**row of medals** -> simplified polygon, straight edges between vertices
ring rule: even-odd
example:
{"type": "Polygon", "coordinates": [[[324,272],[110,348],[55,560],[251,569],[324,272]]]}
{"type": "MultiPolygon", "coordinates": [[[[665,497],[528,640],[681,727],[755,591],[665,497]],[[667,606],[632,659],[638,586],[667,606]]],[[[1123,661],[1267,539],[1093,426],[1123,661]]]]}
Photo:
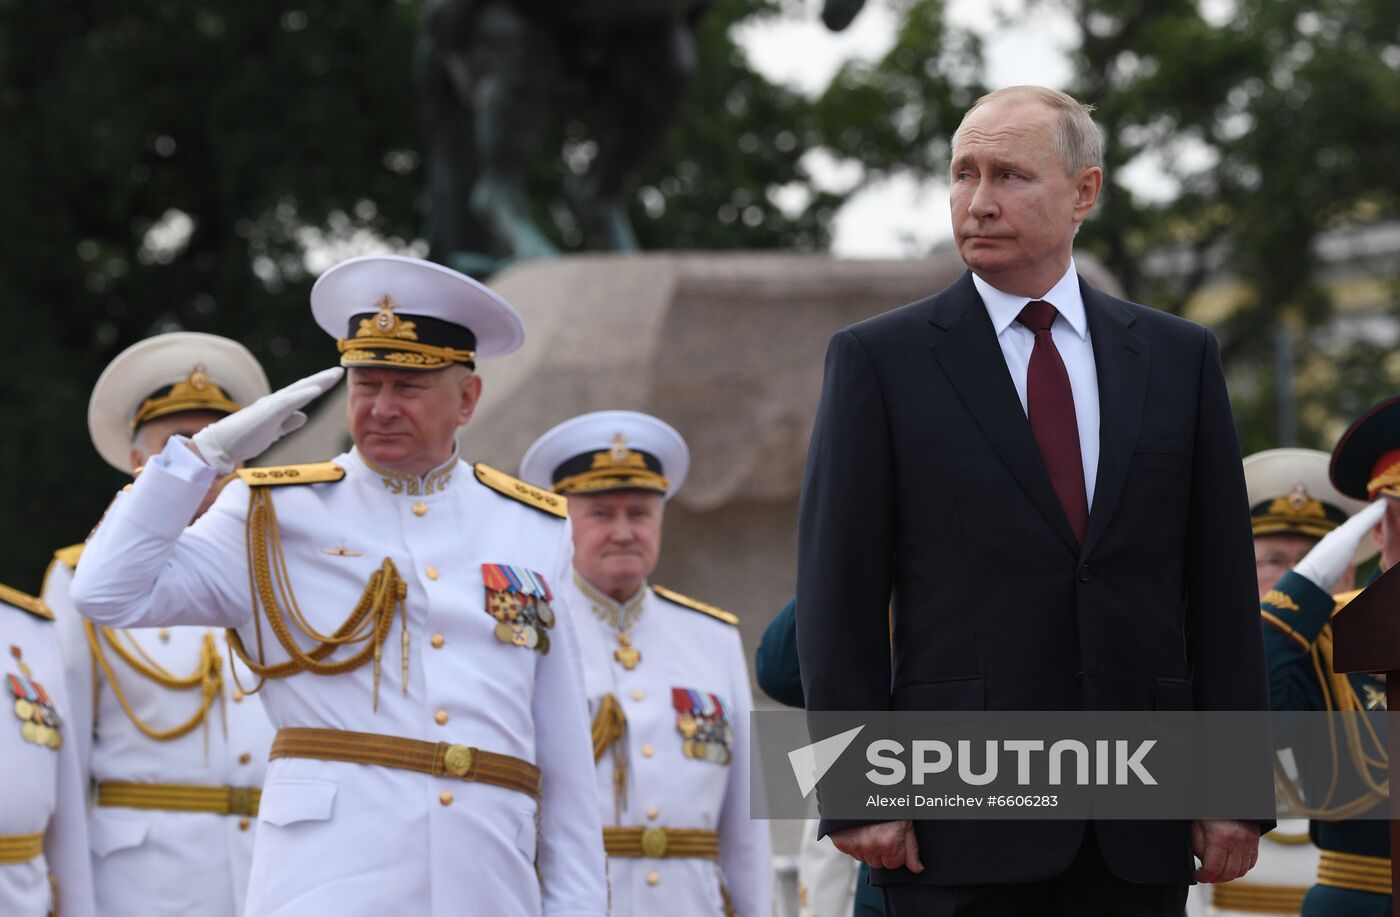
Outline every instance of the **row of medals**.
{"type": "Polygon", "coordinates": [[[706,723],[706,728],[702,730],[695,716],[689,712],[678,716],[677,728],[684,738],[683,751],[686,758],[703,760],[719,764],[729,764],[731,757],[728,727],[713,723],[706,723]]]}
{"type": "Polygon", "coordinates": [[[17,698],[14,703],[15,714],[22,721],[21,734],[25,741],[57,750],[62,746],[62,738],[60,732],[61,720],[55,711],[41,704],[33,702],[25,698],[17,698]]]}
{"type": "Polygon", "coordinates": [[[554,613],[549,604],[539,597],[488,589],[487,612],[498,621],[494,631],[496,638],[504,643],[536,650],[547,655],[550,645],[550,640],[545,628],[552,628],[555,622],[554,613]]]}

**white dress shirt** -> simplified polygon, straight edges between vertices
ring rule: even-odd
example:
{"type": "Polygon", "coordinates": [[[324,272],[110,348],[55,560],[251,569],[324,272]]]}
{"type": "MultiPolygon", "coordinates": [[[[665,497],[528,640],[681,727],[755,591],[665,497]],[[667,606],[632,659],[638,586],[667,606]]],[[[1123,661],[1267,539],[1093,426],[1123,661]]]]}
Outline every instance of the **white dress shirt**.
{"type": "MultiPolygon", "coordinates": [[[[447,917],[466,913],[507,917],[600,917],[607,912],[606,882],[580,655],[563,583],[572,563],[568,521],[522,505],[479,482],[457,457],[420,480],[369,466],[355,450],[333,460],[346,474],[337,482],[275,487],[269,495],[276,509],[290,585],[311,629],[331,634],[355,607],[372,574],[389,558],[407,585],[408,669],[403,679],[397,619],[385,645],[376,712],[372,663],[333,677],[304,673],[264,683],[260,698],[274,727],[317,727],[464,744],[530,761],[542,770],[541,803],[522,793],[481,782],[450,781],[422,773],[336,761],[281,757],[269,763],[261,800],[245,917],[406,914],[447,917]],[[528,570],[552,586],[556,616],[547,653],[501,641],[488,608],[482,565],[501,564],[528,570]]],[[[249,487],[239,480],[229,484],[209,511],[185,528],[216,474],[175,437],[126,492],[120,493],[85,549],[71,589],[78,610],[109,626],[185,624],[236,628],[251,653],[257,654],[259,626],[268,664],[289,658],[266,624],[252,621],[246,539],[249,487]]],[[[310,647],[302,632],[289,623],[304,652],[310,647]]]]}
{"type": "MultiPolygon", "coordinates": [[[[1076,269],[1072,258],[1068,269],[1056,284],[1039,299],[1051,304],[1059,313],[1051,327],[1052,339],[1066,367],[1074,400],[1086,491],[1086,505],[1092,508],[1099,455],[1099,396],[1094,353],[1076,269]]],[[[1027,374],[1036,334],[1015,320],[1032,298],[1010,294],[997,289],[974,274],[973,282],[986,307],[1024,412],[1027,408],[1027,374]]]]}

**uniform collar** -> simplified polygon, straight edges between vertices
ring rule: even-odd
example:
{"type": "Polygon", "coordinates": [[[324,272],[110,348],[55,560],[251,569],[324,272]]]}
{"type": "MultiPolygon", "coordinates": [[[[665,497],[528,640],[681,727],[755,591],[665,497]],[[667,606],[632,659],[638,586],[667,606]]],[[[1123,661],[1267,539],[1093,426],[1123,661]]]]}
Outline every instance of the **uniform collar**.
{"type": "Polygon", "coordinates": [[[359,452],[357,448],[352,448],[351,453],[357,461],[350,463],[352,468],[362,470],[366,480],[377,477],[386,491],[394,495],[411,496],[431,495],[447,490],[460,459],[456,446],[447,461],[421,476],[398,473],[377,465],[359,452]]]}
{"type": "MultiPolygon", "coordinates": [[[[1039,298],[1053,305],[1082,341],[1087,336],[1087,320],[1075,265],[1072,257],[1067,270],[1053,287],[1039,298]]],[[[999,337],[1015,320],[1027,303],[1033,301],[1030,297],[1014,295],[997,289],[974,273],[972,279],[992,321],[996,333],[999,337]]]]}
{"type": "Polygon", "coordinates": [[[631,629],[639,620],[644,609],[645,598],[649,588],[645,580],[633,596],[623,602],[618,602],[593,585],[575,570],[573,574],[574,583],[577,587],[590,602],[599,620],[610,625],[613,629],[624,631],[631,629]]]}

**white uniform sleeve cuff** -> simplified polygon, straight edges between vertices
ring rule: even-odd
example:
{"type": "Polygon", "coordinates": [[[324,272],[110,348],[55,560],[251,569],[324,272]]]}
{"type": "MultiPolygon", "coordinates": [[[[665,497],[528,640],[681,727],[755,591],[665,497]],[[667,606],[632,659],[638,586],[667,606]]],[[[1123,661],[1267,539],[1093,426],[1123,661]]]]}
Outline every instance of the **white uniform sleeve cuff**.
{"type": "Polygon", "coordinates": [[[149,460],[148,467],[155,467],[183,482],[210,485],[216,476],[215,470],[210,466],[189,447],[190,439],[182,434],[170,437],[161,453],[149,460]]]}

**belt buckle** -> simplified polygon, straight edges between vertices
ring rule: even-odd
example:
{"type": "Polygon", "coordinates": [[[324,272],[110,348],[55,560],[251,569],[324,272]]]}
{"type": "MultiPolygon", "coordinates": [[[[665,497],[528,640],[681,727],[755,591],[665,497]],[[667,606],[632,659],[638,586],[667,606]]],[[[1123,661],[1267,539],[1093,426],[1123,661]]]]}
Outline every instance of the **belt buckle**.
{"type": "Polygon", "coordinates": [[[665,828],[650,827],[643,830],[641,837],[641,848],[644,855],[650,858],[661,858],[665,856],[668,846],[668,838],[665,828]]]}
{"type": "Polygon", "coordinates": [[[229,814],[250,817],[256,816],[258,811],[256,792],[255,788],[247,787],[229,787],[229,814]]]}
{"type": "Polygon", "coordinates": [[[454,777],[465,778],[472,769],[474,762],[474,750],[461,744],[452,744],[447,747],[443,759],[445,771],[454,777]]]}

